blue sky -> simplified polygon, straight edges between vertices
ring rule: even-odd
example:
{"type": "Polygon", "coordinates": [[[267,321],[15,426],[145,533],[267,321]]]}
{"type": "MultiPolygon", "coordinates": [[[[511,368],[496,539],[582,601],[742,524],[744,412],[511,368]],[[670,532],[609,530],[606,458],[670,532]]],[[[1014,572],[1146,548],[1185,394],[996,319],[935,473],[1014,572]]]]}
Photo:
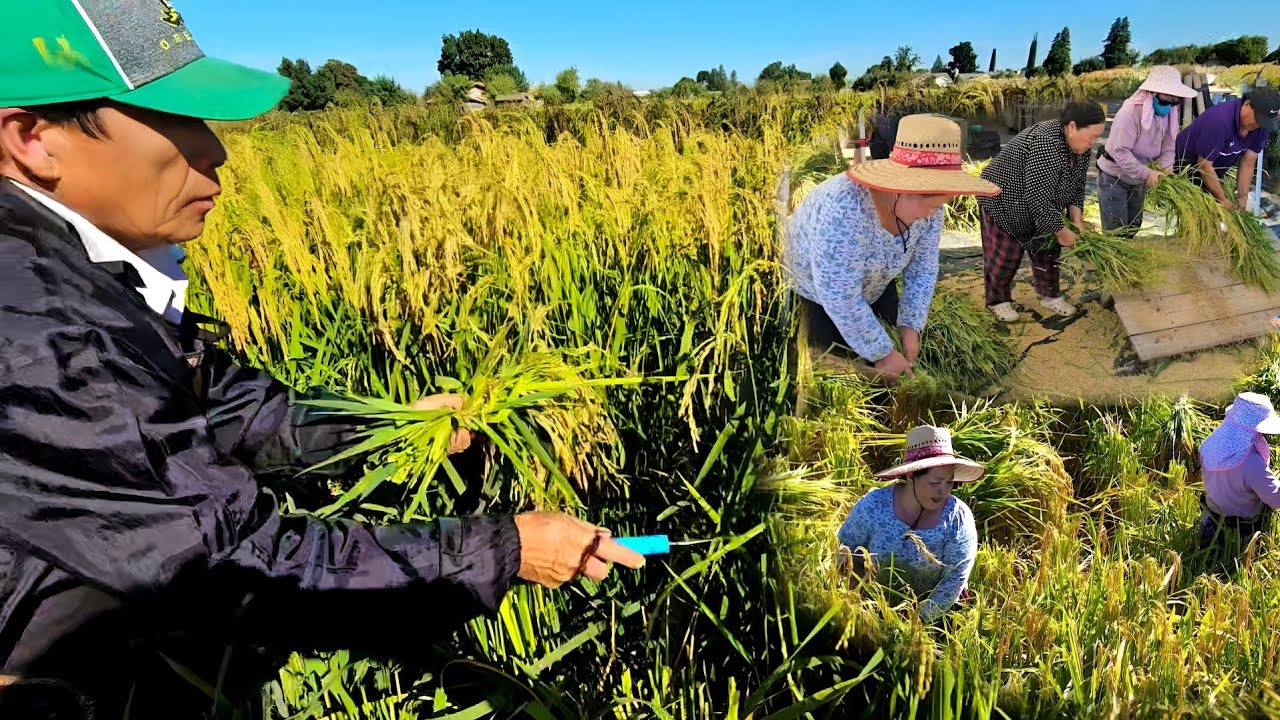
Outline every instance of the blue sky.
{"type": "Polygon", "coordinates": [[[984,70],[994,45],[1000,68],[1024,66],[1032,34],[1040,33],[1039,58],[1042,62],[1053,36],[1065,25],[1071,28],[1073,60],[1099,53],[1109,27],[1119,13],[1129,16],[1135,45],[1143,51],[1163,46],[1214,42],[1247,33],[1267,35],[1273,48],[1280,43],[1280,10],[1266,2],[1168,0],[1132,2],[989,0],[982,2],[875,2],[807,3],[743,0],[731,3],[655,0],[639,3],[561,3],[467,0],[445,3],[408,0],[308,0],[176,0],[205,53],[274,71],[282,57],[305,58],[315,67],[331,56],[353,63],[364,75],[388,74],[418,93],[436,80],[441,36],[473,28],[506,37],[518,64],[533,83],[550,82],[561,68],[576,65],[582,78],[618,79],[639,90],[669,86],[682,76],[722,64],[749,82],[774,59],[818,73],[840,60],[854,77],[902,44],[910,44],[927,64],[959,41],[972,41],[984,70]]]}

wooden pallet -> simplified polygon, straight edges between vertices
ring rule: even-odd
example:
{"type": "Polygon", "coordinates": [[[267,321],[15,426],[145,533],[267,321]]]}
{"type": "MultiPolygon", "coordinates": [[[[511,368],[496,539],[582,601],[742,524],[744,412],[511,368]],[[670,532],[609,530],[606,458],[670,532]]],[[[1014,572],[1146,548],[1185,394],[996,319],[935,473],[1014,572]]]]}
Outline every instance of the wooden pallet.
{"type": "Polygon", "coordinates": [[[1225,260],[1198,259],[1168,272],[1166,285],[1139,293],[1115,295],[1115,310],[1122,322],[1140,360],[1146,362],[1260,337],[1272,331],[1271,319],[1280,314],[1280,293],[1269,295],[1258,289],[1244,284],[1231,273],[1225,260]]]}

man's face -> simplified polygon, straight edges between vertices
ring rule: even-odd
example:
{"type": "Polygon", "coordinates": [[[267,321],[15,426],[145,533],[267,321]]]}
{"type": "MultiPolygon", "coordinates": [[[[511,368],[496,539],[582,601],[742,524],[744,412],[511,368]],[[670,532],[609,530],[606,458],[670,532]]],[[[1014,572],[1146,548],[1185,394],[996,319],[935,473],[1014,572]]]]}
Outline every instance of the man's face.
{"type": "Polygon", "coordinates": [[[37,124],[40,149],[49,162],[37,172],[40,183],[58,199],[129,249],[136,251],[193,240],[204,230],[205,218],[221,191],[216,171],[226,160],[225,148],[204,121],[112,104],[99,111],[103,137],[90,137],[75,126],[37,124]]]}

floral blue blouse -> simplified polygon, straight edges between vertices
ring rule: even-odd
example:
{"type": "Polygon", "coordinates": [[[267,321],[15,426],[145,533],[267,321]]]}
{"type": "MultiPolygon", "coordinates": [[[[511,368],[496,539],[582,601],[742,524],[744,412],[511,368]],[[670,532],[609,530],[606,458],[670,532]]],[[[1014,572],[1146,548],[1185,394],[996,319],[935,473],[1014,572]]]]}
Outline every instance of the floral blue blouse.
{"type": "Polygon", "coordinates": [[[865,548],[882,572],[890,566],[921,596],[929,596],[921,605],[920,615],[923,622],[930,622],[945,613],[956,602],[967,583],[976,558],[977,536],[972,512],[964,502],[953,495],[949,498],[937,526],[913,531],[896,516],[893,507],[894,486],[874,489],[858,501],[837,533],[839,542],[850,549],[865,548]],[[928,557],[908,535],[909,531],[916,535],[934,557],[928,557]]]}
{"type": "Polygon", "coordinates": [[[807,195],[790,220],[784,259],[795,292],[823,307],[850,348],[863,358],[874,363],[894,351],[894,345],[870,307],[900,274],[904,281],[897,324],[922,332],[938,277],[943,210],[912,225],[905,240],[886,231],[879,221],[870,190],[841,174],[824,181],[807,195]]]}

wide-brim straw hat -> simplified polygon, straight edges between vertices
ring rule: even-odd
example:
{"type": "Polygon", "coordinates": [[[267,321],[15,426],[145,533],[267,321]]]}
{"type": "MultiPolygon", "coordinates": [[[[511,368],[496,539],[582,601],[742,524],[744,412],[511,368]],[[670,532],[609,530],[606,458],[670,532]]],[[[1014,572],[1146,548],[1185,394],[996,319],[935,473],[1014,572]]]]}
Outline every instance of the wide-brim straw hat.
{"type": "Polygon", "coordinates": [[[1225,419],[1237,425],[1252,429],[1262,434],[1280,434],[1280,416],[1276,413],[1271,401],[1267,396],[1256,393],[1247,392],[1238,394],[1235,400],[1227,409],[1225,413],[1225,419]]]}
{"type": "Polygon", "coordinates": [[[996,196],[1001,189],[995,184],[965,171],[962,166],[961,149],[961,130],[958,124],[942,116],[930,114],[917,114],[903,117],[899,122],[895,144],[888,159],[875,160],[855,165],[846,172],[851,180],[873,189],[902,194],[996,196]]]}
{"type": "Polygon", "coordinates": [[[1147,78],[1138,89],[1157,94],[1161,94],[1184,98],[1192,98],[1200,93],[1186,85],[1182,81],[1180,72],[1175,66],[1154,66],[1149,72],[1147,78]]]}
{"type": "Polygon", "coordinates": [[[874,475],[878,479],[894,479],[932,468],[943,466],[955,466],[954,482],[959,483],[976,481],[985,474],[985,467],[979,463],[956,455],[953,450],[950,431],[944,428],[925,425],[913,429],[906,435],[906,448],[903,463],[874,475]]]}

